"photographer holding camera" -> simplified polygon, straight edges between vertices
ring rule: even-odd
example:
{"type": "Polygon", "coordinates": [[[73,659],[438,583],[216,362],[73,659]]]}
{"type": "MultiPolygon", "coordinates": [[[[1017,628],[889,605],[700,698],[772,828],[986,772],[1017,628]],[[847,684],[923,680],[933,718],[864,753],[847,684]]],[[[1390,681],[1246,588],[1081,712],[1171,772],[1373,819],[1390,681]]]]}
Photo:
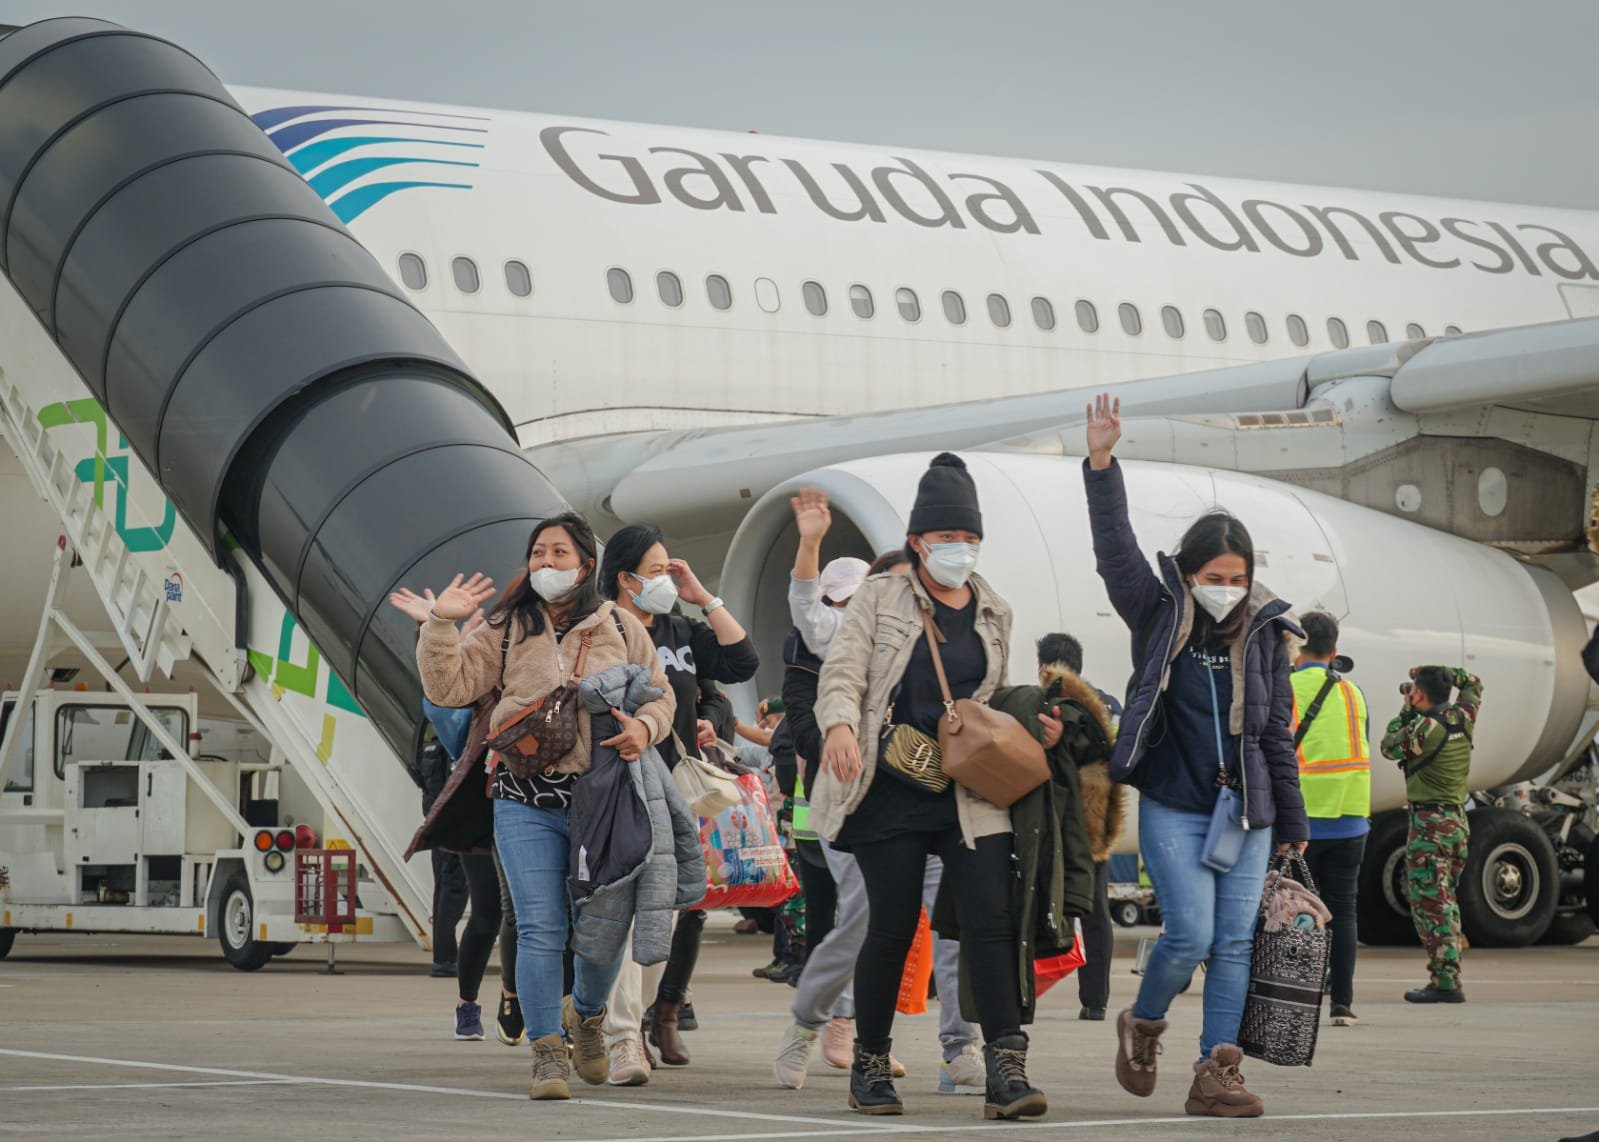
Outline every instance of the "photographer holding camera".
{"type": "Polygon", "coordinates": [[[1404,993],[1407,1003],[1461,1003],[1466,1000],[1460,984],[1461,925],[1455,889],[1466,859],[1469,829],[1464,812],[1476,719],[1484,688],[1479,678],[1460,668],[1421,666],[1410,670],[1411,680],[1399,686],[1404,702],[1400,714],[1390,722],[1380,747],[1384,756],[1398,762],[1405,775],[1409,810],[1409,830],[1406,854],[1407,892],[1416,929],[1429,958],[1430,984],[1404,993]],[[1458,687],[1458,695],[1451,704],[1450,693],[1458,687]]]}

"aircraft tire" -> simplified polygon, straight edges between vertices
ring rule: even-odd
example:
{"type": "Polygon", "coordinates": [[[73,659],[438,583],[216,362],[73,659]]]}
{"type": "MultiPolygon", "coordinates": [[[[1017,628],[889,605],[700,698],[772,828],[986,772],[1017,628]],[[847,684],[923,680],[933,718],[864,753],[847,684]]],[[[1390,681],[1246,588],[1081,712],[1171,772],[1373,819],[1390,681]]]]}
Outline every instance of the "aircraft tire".
{"type": "Polygon", "coordinates": [[[1375,815],[1366,841],[1365,852],[1359,878],[1357,912],[1359,939],[1370,946],[1414,946],[1418,943],[1404,886],[1404,855],[1408,831],[1408,817],[1404,810],[1395,810],[1375,815]]]}
{"type": "Polygon", "coordinates": [[[1469,813],[1470,836],[1468,856],[1457,889],[1462,925],[1472,947],[1523,947],[1539,942],[1553,921],[1559,897],[1559,863],[1552,841],[1534,820],[1519,811],[1489,807],[1469,813]]]}

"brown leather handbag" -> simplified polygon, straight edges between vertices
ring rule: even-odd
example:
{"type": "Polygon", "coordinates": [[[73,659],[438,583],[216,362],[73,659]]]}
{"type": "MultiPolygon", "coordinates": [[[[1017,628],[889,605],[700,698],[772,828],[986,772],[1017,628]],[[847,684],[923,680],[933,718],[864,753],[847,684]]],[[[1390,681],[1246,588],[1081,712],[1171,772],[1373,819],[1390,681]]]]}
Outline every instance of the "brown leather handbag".
{"type": "Polygon", "coordinates": [[[579,740],[579,700],[578,683],[583,676],[584,663],[592,638],[592,630],[583,632],[572,676],[568,681],[495,729],[487,744],[498,756],[512,776],[524,780],[549,774],[556,764],[576,748],[579,740]]]}
{"type": "Polygon", "coordinates": [[[1049,777],[1048,761],[1041,743],[1013,717],[973,699],[953,699],[938,646],[940,637],[929,613],[922,611],[927,641],[947,713],[939,721],[938,735],[944,775],[998,807],[1007,808],[1044,783],[1049,777]]]}

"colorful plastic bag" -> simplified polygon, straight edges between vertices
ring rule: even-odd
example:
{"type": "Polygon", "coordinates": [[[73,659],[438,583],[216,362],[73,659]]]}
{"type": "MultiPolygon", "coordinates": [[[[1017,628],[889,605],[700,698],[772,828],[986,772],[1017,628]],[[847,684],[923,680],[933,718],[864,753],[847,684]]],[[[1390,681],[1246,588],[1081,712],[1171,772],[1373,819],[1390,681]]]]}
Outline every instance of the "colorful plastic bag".
{"type": "Polygon", "coordinates": [[[929,986],[933,967],[934,949],[929,917],[924,906],[920,914],[915,937],[907,956],[901,982],[896,1008],[900,1014],[917,1015],[926,1012],[929,986]]]}
{"type": "Polygon", "coordinates": [[[760,777],[747,773],[736,778],[740,801],[711,817],[700,819],[699,837],[707,872],[707,893],[699,908],[706,910],[725,907],[778,907],[798,891],[799,885],[783,849],[760,777]]]}
{"type": "Polygon", "coordinates": [[[1034,961],[1035,987],[1035,997],[1042,997],[1050,988],[1086,963],[1086,952],[1081,920],[1077,918],[1074,922],[1074,939],[1072,948],[1065,953],[1039,958],[1034,961]]]}

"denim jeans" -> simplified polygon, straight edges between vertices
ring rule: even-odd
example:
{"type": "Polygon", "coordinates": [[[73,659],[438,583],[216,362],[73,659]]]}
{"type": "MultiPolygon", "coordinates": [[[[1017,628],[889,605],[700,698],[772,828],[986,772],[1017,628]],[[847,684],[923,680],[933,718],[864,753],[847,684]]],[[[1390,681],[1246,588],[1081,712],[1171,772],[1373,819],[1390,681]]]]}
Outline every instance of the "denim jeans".
{"type": "Polygon", "coordinates": [[[1239,859],[1230,873],[1217,874],[1199,862],[1209,823],[1209,814],[1169,808],[1146,796],[1138,802],[1140,854],[1151,877],[1163,923],[1163,932],[1148,959],[1133,1011],[1139,1019],[1160,1019],[1200,965],[1208,961],[1203,994],[1203,1026],[1200,1041],[1201,1057],[1208,1057],[1215,1045],[1236,1043],[1249,982],[1254,932],[1272,843],[1272,829],[1254,829],[1247,834],[1239,859]]]}
{"type": "MultiPolygon", "coordinates": [[[[495,843],[515,907],[517,930],[516,990],[530,1041],[560,1032],[563,983],[562,959],[572,924],[567,882],[569,855],[567,811],[542,808],[499,798],[494,803],[495,843]]],[[[622,964],[620,955],[612,964],[592,964],[579,957],[575,960],[574,1003],[579,1015],[586,1019],[602,1012],[622,964]]]]}

